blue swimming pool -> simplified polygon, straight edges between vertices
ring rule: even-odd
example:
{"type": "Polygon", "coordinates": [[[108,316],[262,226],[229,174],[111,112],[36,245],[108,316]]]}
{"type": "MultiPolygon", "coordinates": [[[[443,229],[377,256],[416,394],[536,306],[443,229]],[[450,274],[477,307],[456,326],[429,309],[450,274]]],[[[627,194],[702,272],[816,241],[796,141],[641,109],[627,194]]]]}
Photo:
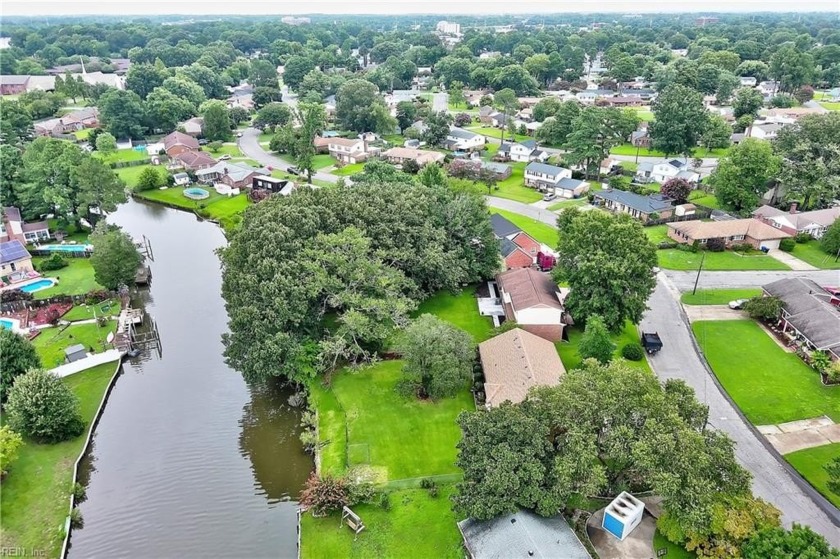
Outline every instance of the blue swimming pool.
{"type": "Polygon", "coordinates": [[[182,194],[186,197],[195,200],[201,200],[209,198],[210,192],[202,188],[194,187],[183,189],[182,194]]]}
{"type": "Polygon", "coordinates": [[[6,329],[8,330],[12,330],[14,326],[14,323],[8,320],[2,319],[0,319],[0,328],[6,329]]]}
{"type": "Polygon", "coordinates": [[[53,252],[83,252],[92,250],[92,245],[73,245],[69,244],[65,245],[47,244],[49,245],[43,245],[37,246],[38,250],[45,250],[53,252]]]}
{"type": "Polygon", "coordinates": [[[42,279],[35,282],[26,285],[20,288],[24,292],[30,293],[38,291],[52,287],[55,283],[55,281],[51,279],[42,279]]]}

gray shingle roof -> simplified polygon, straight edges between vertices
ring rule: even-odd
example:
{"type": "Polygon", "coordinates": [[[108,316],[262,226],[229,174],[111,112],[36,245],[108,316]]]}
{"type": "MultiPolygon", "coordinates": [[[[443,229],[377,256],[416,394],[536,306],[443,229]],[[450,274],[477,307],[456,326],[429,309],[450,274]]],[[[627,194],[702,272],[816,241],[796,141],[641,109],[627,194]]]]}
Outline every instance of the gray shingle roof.
{"type": "Polygon", "coordinates": [[[614,201],[644,213],[648,213],[659,212],[672,207],[672,201],[656,195],[647,196],[643,196],[630,192],[617,189],[597,191],[594,196],[614,201]]]}
{"type": "Polygon", "coordinates": [[[479,135],[475,133],[461,128],[456,127],[452,127],[449,132],[449,136],[456,138],[467,140],[471,139],[479,135]]]}
{"type": "Polygon", "coordinates": [[[569,190],[573,190],[577,188],[586,181],[566,178],[562,178],[555,187],[557,188],[569,190]]]}
{"type": "Polygon", "coordinates": [[[520,248],[512,241],[505,237],[502,237],[500,243],[500,251],[503,257],[505,258],[520,248]]]}
{"type": "Polygon", "coordinates": [[[530,171],[534,173],[541,173],[550,176],[554,177],[558,175],[564,171],[564,169],[556,166],[543,163],[535,162],[530,162],[526,167],[526,172],[530,171]]]}
{"type": "Polygon", "coordinates": [[[790,315],[786,318],[790,324],[810,341],[817,349],[826,350],[831,350],[835,353],[840,353],[840,310],[829,302],[833,297],[815,282],[805,278],[787,278],[764,285],[763,289],[769,294],[780,298],[784,303],[783,309],[790,315]]]}
{"type": "Polygon", "coordinates": [[[521,231],[521,229],[504,217],[498,214],[491,214],[491,225],[494,233],[497,237],[502,238],[512,235],[521,231]]]}

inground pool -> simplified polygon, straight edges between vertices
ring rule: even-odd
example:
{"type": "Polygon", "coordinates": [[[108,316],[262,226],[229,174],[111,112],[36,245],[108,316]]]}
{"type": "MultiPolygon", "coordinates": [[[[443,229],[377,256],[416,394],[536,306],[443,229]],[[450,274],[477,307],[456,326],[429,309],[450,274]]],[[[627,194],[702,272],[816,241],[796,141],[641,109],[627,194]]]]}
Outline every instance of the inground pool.
{"type": "Polygon", "coordinates": [[[14,324],[12,321],[4,319],[0,319],[0,328],[9,330],[13,330],[14,326],[14,324]]]}
{"type": "Polygon", "coordinates": [[[80,252],[93,251],[93,245],[69,244],[64,245],[60,244],[50,244],[46,245],[41,245],[37,247],[37,250],[44,250],[54,252],[80,252]]]}
{"type": "Polygon", "coordinates": [[[55,284],[55,280],[49,278],[45,278],[26,285],[20,288],[23,292],[30,293],[50,288],[55,284]]]}
{"type": "Polygon", "coordinates": [[[184,189],[183,194],[186,197],[195,200],[201,200],[209,198],[210,192],[202,188],[194,187],[184,189]]]}

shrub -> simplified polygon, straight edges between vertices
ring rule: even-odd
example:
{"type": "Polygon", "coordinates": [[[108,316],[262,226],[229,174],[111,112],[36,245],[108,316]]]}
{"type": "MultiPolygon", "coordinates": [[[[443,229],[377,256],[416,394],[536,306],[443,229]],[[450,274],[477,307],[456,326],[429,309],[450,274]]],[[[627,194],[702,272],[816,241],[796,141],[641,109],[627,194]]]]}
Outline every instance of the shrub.
{"type": "Polygon", "coordinates": [[[420,486],[422,489],[426,489],[429,494],[431,498],[436,498],[438,494],[438,487],[435,481],[431,478],[425,478],[420,481],[420,486]]]}
{"type": "Polygon", "coordinates": [[[44,370],[34,369],[17,378],[9,393],[6,410],[10,427],[24,435],[43,442],[58,442],[78,436],[84,431],[85,425],[79,412],[79,405],[77,399],[68,386],[57,376],[44,370]]]}
{"type": "Polygon", "coordinates": [[[670,249],[678,247],[679,243],[677,243],[673,241],[662,241],[657,245],[658,249],[670,249]]]}
{"type": "Polygon", "coordinates": [[[693,189],[692,183],[685,179],[676,177],[667,180],[661,187],[661,193],[664,195],[674,199],[679,204],[684,203],[693,189]]]}
{"type": "Polygon", "coordinates": [[[420,168],[418,163],[412,159],[407,159],[409,160],[404,161],[402,165],[402,170],[406,173],[411,174],[415,174],[419,172],[420,168]]]}
{"type": "Polygon", "coordinates": [[[348,471],[344,479],[347,489],[348,502],[350,506],[362,503],[372,504],[376,496],[376,488],[375,486],[376,476],[373,470],[367,466],[356,466],[348,471]]]}
{"type": "Polygon", "coordinates": [[[633,361],[641,361],[644,357],[644,351],[641,345],[635,342],[631,342],[623,346],[621,352],[623,357],[628,360],[633,361]]]}
{"type": "Polygon", "coordinates": [[[780,93],[772,97],[770,101],[771,106],[777,108],[791,108],[794,103],[794,99],[791,95],[780,93]]]}
{"type": "Polygon", "coordinates": [[[300,497],[300,504],[312,510],[314,516],[322,516],[334,510],[339,510],[350,503],[346,482],[342,479],[329,476],[319,477],[314,471],[308,479],[300,497]]]}
{"type": "Polygon", "coordinates": [[[385,512],[389,511],[391,507],[390,498],[390,494],[386,492],[379,493],[378,504],[385,512]]]}
{"type": "Polygon", "coordinates": [[[823,251],[831,255],[837,255],[840,250],[840,220],[836,220],[826,231],[820,241],[820,246],[823,251]]]}
{"type": "Polygon", "coordinates": [[[604,364],[608,363],[612,358],[615,347],[611,340],[609,333],[603,320],[599,315],[591,315],[586,320],[586,325],[579,345],[578,352],[583,359],[593,358],[604,364]]]}
{"type": "Polygon", "coordinates": [[[796,240],[792,237],[788,237],[781,240],[779,244],[779,249],[786,252],[790,252],[794,250],[796,244],[796,240]]]}
{"type": "Polygon", "coordinates": [[[85,294],[85,304],[90,305],[94,305],[109,299],[111,295],[109,291],[105,290],[94,290],[85,294]]]}
{"type": "Polygon", "coordinates": [[[23,291],[19,289],[16,289],[3,292],[2,301],[5,303],[19,301],[31,301],[33,297],[32,293],[28,293],[23,291]]]}
{"type": "Polygon", "coordinates": [[[793,237],[796,243],[801,244],[806,243],[814,239],[814,238],[810,233],[804,232],[800,232],[802,233],[798,233],[793,237]]]}
{"type": "Polygon", "coordinates": [[[783,303],[778,297],[770,297],[757,296],[750,299],[745,303],[744,308],[751,318],[763,320],[773,320],[779,317],[783,303]]]}
{"type": "Polygon", "coordinates": [[[0,426],[0,478],[7,473],[9,465],[17,459],[20,446],[23,444],[22,438],[19,434],[15,432],[7,425],[0,426]]]}
{"type": "Polygon", "coordinates": [[[814,351],[811,355],[811,365],[817,372],[821,373],[825,373],[831,365],[832,363],[831,359],[825,351],[814,351]]]}
{"type": "Polygon", "coordinates": [[[468,125],[472,122],[472,117],[467,113],[460,113],[454,116],[454,125],[460,127],[468,125]]]}
{"type": "Polygon", "coordinates": [[[41,367],[40,359],[32,344],[27,339],[4,328],[0,328],[0,403],[5,402],[16,378],[30,370],[41,367]]]}
{"type": "Polygon", "coordinates": [[[731,245],[730,249],[735,252],[743,253],[747,253],[753,250],[753,246],[748,243],[737,243],[732,245],[731,245]]]}
{"type": "Polygon", "coordinates": [[[74,498],[77,502],[82,501],[86,498],[86,488],[82,483],[76,482],[73,487],[73,494],[74,498]]]}
{"type": "Polygon", "coordinates": [[[51,305],[45,312],[45,318],[50,324],[54,326],[58,324],[61,315],[56,305],[51,305]]]}
{"type": "Polygon", "coordinates": [[[53,253],[51,256],[41,262],[38,266],[38,270],[42,272],[47,271],[51,271],[61,269],[68,265],[67,261],[63,258],[57,253],[53,253]]]}
{"type": "Polygon", "coordinates": [[[83,528],[84,523],[81,511],[78,507],[74,507],[71,511],[70,516],[70,524],[72,528],[83,528]]]}
{"type": "Polygon", "coordinates": [[[207,147],[214,153],[216,153],[220,151],[224,144],[220,141],[214,141],[209,143],[207,147]]]}
{"type": "Polygon", "coordinates": [[[705,247],[707,251],[714,252],[723,252],[725,249],[725,241],[721,238],[712,238],[707,240],[705,247]]]}

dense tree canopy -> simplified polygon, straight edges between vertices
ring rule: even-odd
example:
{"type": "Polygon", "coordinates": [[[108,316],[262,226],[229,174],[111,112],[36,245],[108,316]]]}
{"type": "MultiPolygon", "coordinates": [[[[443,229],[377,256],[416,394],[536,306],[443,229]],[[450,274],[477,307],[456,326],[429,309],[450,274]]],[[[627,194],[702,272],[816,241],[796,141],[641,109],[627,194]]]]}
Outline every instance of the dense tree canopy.
{"type": "Polygon", "coordinates": [[[90,241],[94,248],[94,252],[90,259],[97,283],[114,291],[122,285],[133,285],[137,269],[141,262],[142,258],[138,252],[130,236],[114,226],[107,225],[103,220],[97,227],[90,237],[90,241]]]}
{"type": "Polygon", "coordinates": [[[825,114],[804,116],[794,124],[782,128],[773,144],[773,149],[781,158],[780,180],[788,187],[788,197],[801,200],[803,209],[827,207],[833,200],[840,198],[840,112],[830,112],[825,114]]]}
{"type": "Polygon", "coordinates": [[[0,335],[0,403],[5,403],[9,392],[16,378],[29,370],[40,368],[41,364],[40,359],[33,346],[26,338],[13,332],[9,329],[1,328],[0,335]]]}
{"type": "Polygon", "coordinates": [[[757,206],[759,198],[769,187],[769,181],[779,172],[779,158],[773,155],[771,145],[764,141],[748,138],[736,146],[732,147],[727,155],[719,160],[719,164],[709,179],[714,188],[716,197],[726,209],[742,213],[749,212],[757,206]]]}
{"type": "Polygon", "coordinates": [[[708,125],[708,113],[703,106],[702,97],[700,93],[683,85],[675,84],[663,90],[657,98],[653,105],[653,110],[656,120],[650,125],[650,130],[653,148],[662,151],[667,155],[676,154],[689,156],[696,147],[708,125]]]}

